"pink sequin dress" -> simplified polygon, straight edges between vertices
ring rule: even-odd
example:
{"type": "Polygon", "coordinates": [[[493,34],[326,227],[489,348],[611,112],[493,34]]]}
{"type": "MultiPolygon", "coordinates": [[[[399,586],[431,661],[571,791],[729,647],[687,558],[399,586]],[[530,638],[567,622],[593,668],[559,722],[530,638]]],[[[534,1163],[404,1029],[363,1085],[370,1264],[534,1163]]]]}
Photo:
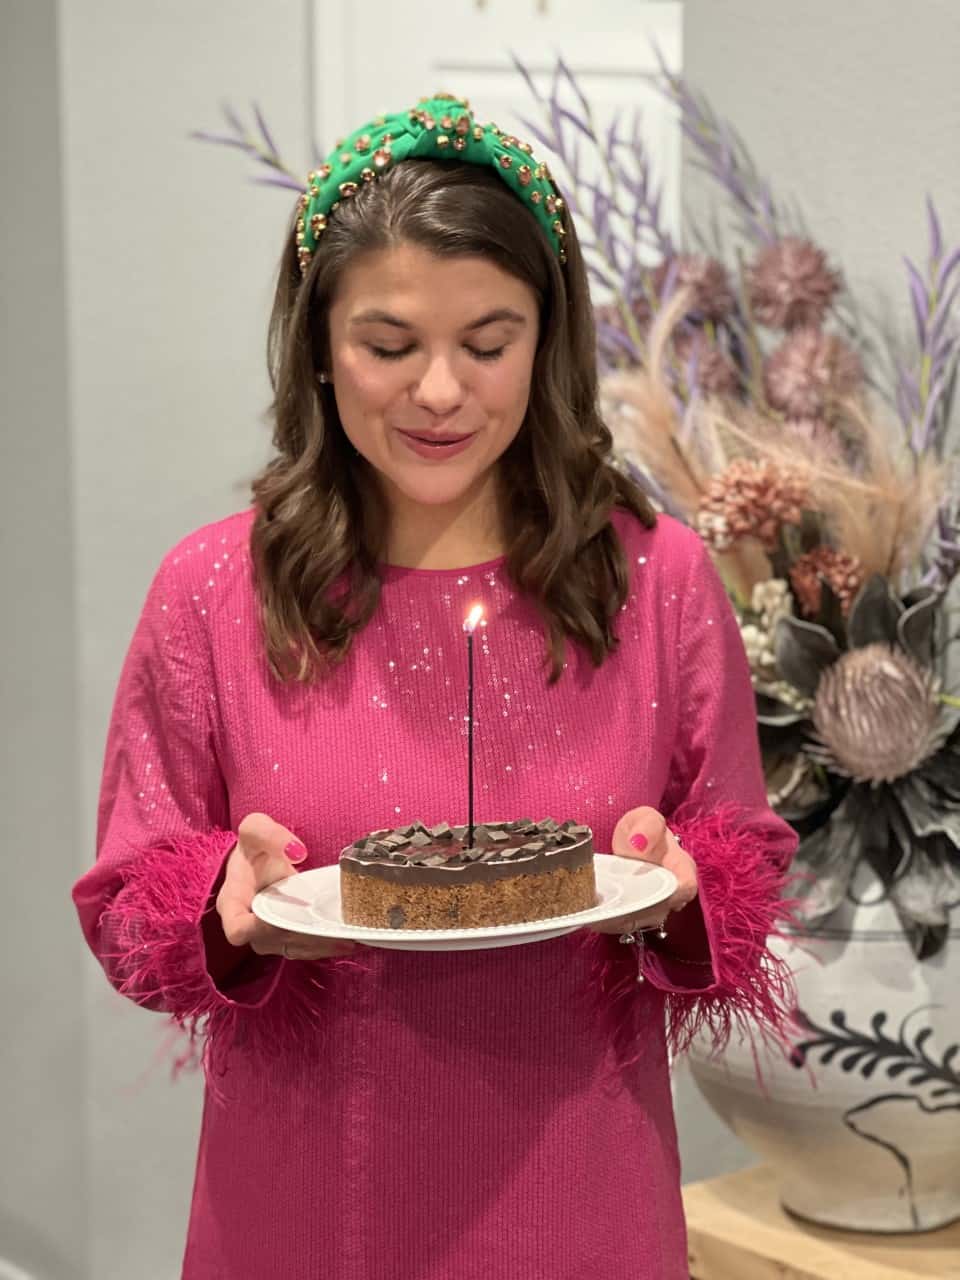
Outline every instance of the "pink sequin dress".
{"type": "Polygon", "coordinates": [[[150,589],[120,680],[106,751],[96,862],[73,889],[84,933],[112,983],[141,1005],[173,1015],[203,1054],[207,1086],[183,1276],[196,1280],[684,1280],[688,1270],[666,1049],[705,1025],[722,1037],[740,1014],[774,1017],[785,991],[763,940],[777,918],[779,882],[795,843],[792,831],[766,808],[750,681],[735,619],[698,537],[666,517],[651,531],[624,514],[616,517],[633,580],[619,623],[620,647],[598,670],[574,648],[560,683],[546,686],[542,626],[499,562],[451,571],[385,569],[381,604],[346,661],[329,680],[308,688],[276,683],[263,658],[251,575],[249,510],[193,533],[166,557],[150,589]],[[478,600],[490,621],[476,647],[477,819],[550,816],[589,823],[603,851],[621,814],[645,803],[666,814],[700,864],[701,898],[673,919],[673,937],[686,939],[686,961],[648,947],[639,985],[634,949],[585,931],[536,945],[459,953],[357,952],[356,957],[309,963],[254,957],[221,989],[210,976],[212,895],[241,818],[262,811],[293,830],[309,848],[308,866],[334,863],[341,848],[369,829],[422,820],[464,821],[466,653],[461,621],[478,600]],[[701,963],[690,963],[690,940],[700,937],[701,963]]]}

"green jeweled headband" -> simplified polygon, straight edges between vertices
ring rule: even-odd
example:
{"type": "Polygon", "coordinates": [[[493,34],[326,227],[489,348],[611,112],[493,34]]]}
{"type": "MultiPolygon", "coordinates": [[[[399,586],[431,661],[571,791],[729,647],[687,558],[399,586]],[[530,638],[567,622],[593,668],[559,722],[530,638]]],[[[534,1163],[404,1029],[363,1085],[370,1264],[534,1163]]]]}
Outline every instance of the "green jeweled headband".
{"type": "Polygon", "coordinates": [[[341,142],[318,170],[309,173],[307,188],[298,201],[296,236],[301,272],[305,275],[314,251],[331,215],[365,183],[371,182],[405,159],[459,160],[491,168],[531,210],[546,233],[561,262],[565,262],[564,239],[566,232],[561,216],[565,204],[554,187],[547,165],[536,161],[529,145],[500,130],[493,122],[482,126],[474,121],[468,102],[446,95],[425,99],[407,112],[379,116],[341,142]]]}

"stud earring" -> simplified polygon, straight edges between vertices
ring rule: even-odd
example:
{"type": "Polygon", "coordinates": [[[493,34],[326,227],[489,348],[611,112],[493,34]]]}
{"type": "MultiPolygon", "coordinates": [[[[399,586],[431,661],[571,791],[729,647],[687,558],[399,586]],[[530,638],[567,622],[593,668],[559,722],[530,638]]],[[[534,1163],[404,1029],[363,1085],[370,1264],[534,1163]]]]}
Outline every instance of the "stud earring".
{"type": "Polygon", "coordinates": [[[320,372],[318,376],[318,381],[322,384],[327,384],[329,381],[328,375],[324,372],[320,372]]]}

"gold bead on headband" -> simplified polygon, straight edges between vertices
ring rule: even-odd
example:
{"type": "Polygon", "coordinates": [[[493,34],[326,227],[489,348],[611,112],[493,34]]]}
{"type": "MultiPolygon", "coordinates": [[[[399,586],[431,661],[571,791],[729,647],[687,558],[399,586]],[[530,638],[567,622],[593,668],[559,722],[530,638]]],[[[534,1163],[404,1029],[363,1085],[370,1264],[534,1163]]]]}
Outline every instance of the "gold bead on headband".
{"type": "Polygon", "coordinates": [[[506,185],[523,201],[545,232],[561,263],[566,261],[564,242],[566,230],[562,216],[565,206],[554,185],[547,165],[534,160],[531,146],[500,130],[493,122],[482,125],[474,120],[469,103],[446,94],[420,100],[417,106],[404,113],[379,116],[340,142],[324,164],[308,175],[307,186],[297,205],[296,237],[301,273],[306,274],[314,251],[332,213],[361,188],[407,158],[458,160],[492,168],[506,185]]]}

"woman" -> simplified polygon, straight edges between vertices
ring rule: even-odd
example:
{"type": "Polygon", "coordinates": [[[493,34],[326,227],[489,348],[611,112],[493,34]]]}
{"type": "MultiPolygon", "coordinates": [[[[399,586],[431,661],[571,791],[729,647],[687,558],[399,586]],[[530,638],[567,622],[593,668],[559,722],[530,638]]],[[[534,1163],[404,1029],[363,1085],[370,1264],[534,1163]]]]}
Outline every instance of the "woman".
{"type": "Polygon", "coordinates": [[[794,836],[766,807],[746,662],[726,595],[696,536],[662,515],[610,464],[610,436],[597,415],[594,341],[587,283],[574,228],[547,172],[520,142],[474,120],[467,104],[441,97],[357,130],[311,178],[286,242],[271,331],[276,456],[254,485],[254,507],[186,537],[164,560],[152,586],[121,677],[106,753],[97,862],[73,891],[87,939],[113,983],[137,1002],[169,1013],[202,1044],[208,1084],[183,1277],[303,1280],[576,1280],[588,1276],[675,1280],[688,1274],[667,1056],[705,1022],[721,1040],[740,1014],[777,1016],[778,976],[763,947],[794,836]],[[334,863],[343,846],[375,827],[463,818],[464,615],[479,600],[490,622],[476,662],[478,816],[554,815],[590,823],[598,849],[665,862],[679,877],[675,897],[645,915],[536,945],[442,954],[384,951],[289,934],[254,919],[252,894],[298,868],[334,863]],[[623,945],[618,935],[643,930],[646,946],[623,945]]]}

